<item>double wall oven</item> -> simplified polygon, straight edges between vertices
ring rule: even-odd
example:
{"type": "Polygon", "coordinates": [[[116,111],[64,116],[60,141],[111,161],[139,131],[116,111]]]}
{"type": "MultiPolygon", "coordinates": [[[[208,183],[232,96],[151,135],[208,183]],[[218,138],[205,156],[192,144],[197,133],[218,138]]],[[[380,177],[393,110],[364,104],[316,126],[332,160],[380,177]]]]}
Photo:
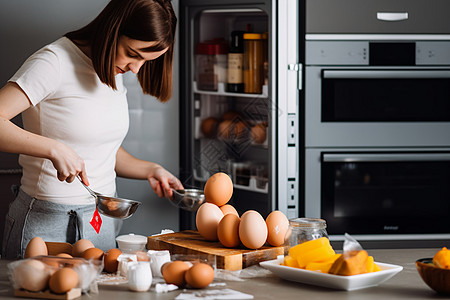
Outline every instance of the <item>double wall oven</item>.
{"type": "MultiPolygon", "coordinates": [[[[395,5],[390,1],[354,1],[306,0],[305,77],[305,141],[304,180],[305,216],[326,218],[331,240],[342,240],[345,232],[351,234],[363,241],[396,241],[404,245],[404,241],[425,242],[450,240],[450,36],[444,31],[450,28],[432,27],[447,21],[429,19],[428,26],[419,5],[429,6],[426,1],[396,1],[395,5]],[[365,18],[348,16],[344,18],[344,8],[332,7],[336,1],[351,11],[350,5],[358,5],[362,2],[373,3],[359,10],[365,18]],[[310,19],[331,12],[336,18],[327,31],[322,23],[310,19]]],[[[449,12],[450,6],[442,1],[435,1],[442,6],[432,8],[439,19],[441,9],[449,12]]]]}

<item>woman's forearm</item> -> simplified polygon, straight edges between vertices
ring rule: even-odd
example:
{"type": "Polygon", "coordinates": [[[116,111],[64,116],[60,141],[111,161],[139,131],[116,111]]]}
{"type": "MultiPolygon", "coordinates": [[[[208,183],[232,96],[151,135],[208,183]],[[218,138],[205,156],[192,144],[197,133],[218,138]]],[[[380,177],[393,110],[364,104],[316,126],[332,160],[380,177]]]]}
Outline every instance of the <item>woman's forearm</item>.
{"type": "Polygon", "coordinates": [[[154,169],[161,166],[155,163],[139,159],[135,157],[129,153],[122,147],[120,147],[116,155],[116,162],[115,171],[118,176],[133,179],[148,179],[152,174],[154,169]]]}
{"type": "Polygon", "coordinates": [[[29,132],[19,127],[9,120],[2,117],[0,117],[0,151],[3,152],[22,154],[38,157],[51,159],[54,155],[54,151],[58,148],[60,143],[52,139],[29,132]]]}

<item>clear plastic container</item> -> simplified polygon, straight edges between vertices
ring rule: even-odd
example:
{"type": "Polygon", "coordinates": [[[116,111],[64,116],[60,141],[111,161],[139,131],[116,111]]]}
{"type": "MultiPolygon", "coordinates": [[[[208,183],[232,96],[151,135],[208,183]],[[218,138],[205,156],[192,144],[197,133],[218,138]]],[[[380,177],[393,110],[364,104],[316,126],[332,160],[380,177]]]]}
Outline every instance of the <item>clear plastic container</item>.
{"type": "Polygon", "coordinates": [[[245,93],[251,93],[260,94],[262,93],[264,64],[263,57],[263,39],[262,34],[252,33],[245,33],[243,37],[244,39],[244,89],[245,93]]]}
{"type": "Polygon", "coordinates": [[[195,61],[196,65],[195,74],[195,80],[197,83],[197,88],[201,90],[218,91],[218,87],[219,83],[226,83],[227,79],[227,61],[228,45],[223,42],[225,41],[218,39],[216,40],[207,41],[197,44],[195,61]]]}
{"type": "Polygon", "coordinates": [[[326,230],[326,221],[322,219],[314,218],[298,218],[294,219],[289,219],[289,228],[286,239],[290,247],[297,245],[310,240],[314,240],[323,237],[327,237],[328,239],[328,234],[326,230]]]}

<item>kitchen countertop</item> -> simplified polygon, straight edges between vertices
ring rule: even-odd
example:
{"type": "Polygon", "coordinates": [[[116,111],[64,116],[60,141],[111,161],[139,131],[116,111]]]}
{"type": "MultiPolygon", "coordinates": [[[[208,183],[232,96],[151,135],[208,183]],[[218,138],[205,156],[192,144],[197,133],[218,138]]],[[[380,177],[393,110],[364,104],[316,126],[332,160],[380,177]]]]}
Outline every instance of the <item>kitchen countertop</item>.
{"type": "MultiPolygon", "coordinates": [[[[207,288],[209,289],[222,289],[227,288],[253,295],[255,299],[306,299],[329,299],[333,296],[333,300],[346,299],[425,299],[442,298],[427,286],[420,277],[415,266],[415,261],[420,258],[431,257],[440,249],[428,248],[430,249],[368,249],[368,253],[374,257],[375,261],[403,266],[403,270],[392,278],[378,286],[354,291],[344,291],[318,287],[284,280],[271,274],[269,276],[250,278],[243,281],[216,280],[213,282],[222,282],[226,284],[207,288]]],[[[184,291],[179,289],[168,293],[155,293],[153,284],[149,292],[130,292],[125,285],[108,286],[99,284],[99,293],[95,294],[83,295],[80,299],[106,299],[110,300],[121,299],[131,300],[136,299],[173,299],[182,292],[192,292],[196,290],[189,289],[184,291]]],[[[0,299],[20,299],[13,296],[13,290],[7,276],[6,267],[8,261],[0,260],[0,299]]]]}

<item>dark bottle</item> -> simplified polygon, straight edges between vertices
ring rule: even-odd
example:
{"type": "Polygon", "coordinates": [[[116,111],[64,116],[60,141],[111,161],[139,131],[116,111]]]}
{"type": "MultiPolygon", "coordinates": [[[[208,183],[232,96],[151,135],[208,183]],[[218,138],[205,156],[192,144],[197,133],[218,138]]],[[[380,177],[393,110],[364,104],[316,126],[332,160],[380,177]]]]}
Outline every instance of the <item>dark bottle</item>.
{"type": "Polygon", "coordinates": [[[230,47],[228,55],[228,61],[227,84],[227,92],[244,93],[243,65],[244,50],[243,43],[243,37],[244,31],[233,31],[231,34],[231,40],[230,47]]]}

